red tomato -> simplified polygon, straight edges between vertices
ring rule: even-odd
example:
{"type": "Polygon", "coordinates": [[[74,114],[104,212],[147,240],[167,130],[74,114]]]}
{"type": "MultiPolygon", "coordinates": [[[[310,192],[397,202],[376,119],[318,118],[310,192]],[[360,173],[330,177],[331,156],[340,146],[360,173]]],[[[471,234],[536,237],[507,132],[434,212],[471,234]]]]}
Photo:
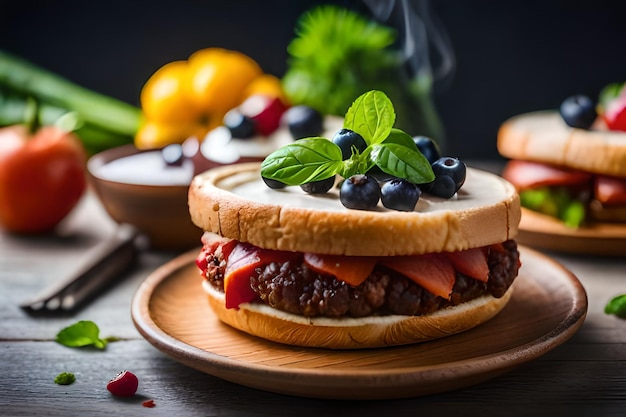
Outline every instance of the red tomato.
{"type": "Polygon", "coordinates": [[[86,181],[85,168],[86,154],[80,141],[72,134],[51,126],[43,127],[31,136],[23,125],[0,129],[0,226],[9,231],[20,233],[41,233],[51,231],[76,205],[86,190],[86,181]]]}

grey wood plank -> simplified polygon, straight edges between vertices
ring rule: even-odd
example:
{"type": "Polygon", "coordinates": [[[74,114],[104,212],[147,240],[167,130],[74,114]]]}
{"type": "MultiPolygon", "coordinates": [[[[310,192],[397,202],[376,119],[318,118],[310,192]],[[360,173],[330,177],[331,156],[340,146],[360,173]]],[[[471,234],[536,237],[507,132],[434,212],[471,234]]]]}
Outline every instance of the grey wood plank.
{"type": "Polygon", "coordinates": [[[563,359],[559,352],[573,349],[568,344],[558,348],[555,354],[527,364],[490,381],[465,389],[421,398],[372,402],[344,401],[329,401],[285,396],[239,386],[188,368],[163,355],[142,339],[112,343],[103,351],[67,348],[52,342],[20,342],[4,343],[0,352],[4,376],[0,395],[0,409],[3,415],[39,415],[56,416],[79,415],[143,415],[171,415],[182,416],[211,415],[230,416],[285,415],[315,416],[324,415],[351,415],[376,416],[393,411],[397,415],[413,415],[418,410],[423,413],[474,415],[549,415],[554,412],[560,415],[609,415],[622,412],[626,394],[626,361],[613,359],[595,360],[563,359]],[[106,389],[106,382],[122,369],[129,369],[138,376],[140,383],[137,396],[130,399],[119,399],[111,396],[106,389]],[[56,385],[53,378],[62,371],[75,372],[77,380],[74,384],[67,386],[56,385]],[[146,409],[140,404],[147,399],[155,400],[155,409],[146,409]]]}

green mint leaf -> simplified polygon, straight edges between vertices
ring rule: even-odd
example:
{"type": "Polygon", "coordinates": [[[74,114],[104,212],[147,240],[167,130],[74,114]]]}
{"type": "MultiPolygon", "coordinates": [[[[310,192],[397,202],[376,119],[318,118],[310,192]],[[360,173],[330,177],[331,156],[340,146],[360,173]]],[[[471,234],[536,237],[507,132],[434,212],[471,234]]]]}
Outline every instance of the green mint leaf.
{"type": "Polygon", "coordinates": [[[373,145],[373,149],[371,154],[371,158],[380,169],[386,173],[397,177],[404,178],[415,184],[422,184],[432,182],[435,177],[430,164],[426,158],[416,148],[414,149],[395,143],[384,143],[373,145]]]}
{"type": "Polygon", "coordinates": [[[56,335],[56,341],[61,344],[68,347],[76,347],[93,346],[99,349],[103,349],[106,347],[107,341],[99,338],[99,327],[93,321],[80,321],[63,329],[56,335]]]}
{"type": "Polygon", "coordinates": [[[318,180],[323,180],[341,172],[343,165],[341,150],[337,145],[327,139],[319,137],[301,139],[291,144],[283,146],[265,158],[261,165],[261,177],[278,180],[288,185],[299,185],[318,180]]]}
{"type": "Polygon", "coordinates": [[[56,376],[54,381],[56,384],[63,385],[69,385],[75,382],[76,378],[74,374],[66,372],[62,372],[56,376]]]}
{"type": "Polygon", "coordinates": [[[350,107],[345,115],[344,124],[344,128],[352,130],[360,134],[369,146],[371,145],[383,142],[389,135],[395,122],[395,113],[393,105],[388,97],[382,91],[372,90],[358,97],[350,107]]]}
{"type": "Polygon", "coordinates": [[[604,313],[611,314],[623,319],[626,319],[626,293],[621,295],[617,296],[610,300],[605,307],[604,313]]]}

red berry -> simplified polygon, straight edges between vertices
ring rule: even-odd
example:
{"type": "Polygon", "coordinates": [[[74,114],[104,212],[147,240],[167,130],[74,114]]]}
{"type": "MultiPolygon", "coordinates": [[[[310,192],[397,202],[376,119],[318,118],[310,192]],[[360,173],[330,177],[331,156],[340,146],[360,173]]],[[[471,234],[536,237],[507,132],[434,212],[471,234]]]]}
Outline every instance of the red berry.
{"type": "Polygon", "coordinates": [[[603,113],[603,118],[607,126],[611,130],[615,130],[626,131],[626,97],[620,97],[609,103],[604,114],[603,113]]]}
{"type": "Polygon", "coordinates": [[[138,378],[131,371],[124,370],[115,377],[109,381],[107,385],[107,389],[115,396],[128,397],[135,395],[138,387],[138,378]]]}
{"type": "Polygon", "coordinates": [[[282,115],[287,110],[287,106],[278,98],[261,95],[253,95],[244,101],[239,109],[242,114],[252,119],[255,123],[255,130],[259,135],[267,136],[274,132],[279,126],[282,115]]]}

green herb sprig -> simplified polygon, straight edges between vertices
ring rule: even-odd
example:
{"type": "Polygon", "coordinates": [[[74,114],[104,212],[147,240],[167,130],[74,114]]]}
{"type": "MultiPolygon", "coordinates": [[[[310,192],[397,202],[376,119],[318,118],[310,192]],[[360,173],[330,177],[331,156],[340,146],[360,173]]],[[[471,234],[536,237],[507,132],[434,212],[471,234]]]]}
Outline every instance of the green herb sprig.
{"type": "Polygon", "coordinates": [[[54,382],[59,385],[69,385],[73,384],[76,380],[75,374],[67,372],[62,372],[56,376],[54,382]]]}
{"type": "Polygon", "coordinates": [[[301,139],[280,148],[265,158],[261,165],[261,177],[276,180],[288,185],[299,185],[328,178],[338,174],[344,178],[357,174],[364,174],[376,166],[389,175],[406,179],[415,184],[431,183],[435,177],[429,162],[417,148],[409,135],[403,131],[393,127],[395,122],[395,111],[392,103],[385,93],[377,90],[372,90],[358,97],[349,108],[345,116],[343,127],[361,135],[367,144],[366,150],[360,152],[354,148],[350,158],[343,161],[341,149],[329,139],[321,137],[314,137],[301,139]]]}
{"type": "Polygon", "coordinates": [[[98,349],[104,349],[109,342],[113,342],[119,340],[117,337],[100,338],[99,333],[100,331],[97,325],[93,321],[81,320],[59,331],[56,337],[56,341],[61,344],[68,347],[81,347],[92,346],[98,349]]]}

